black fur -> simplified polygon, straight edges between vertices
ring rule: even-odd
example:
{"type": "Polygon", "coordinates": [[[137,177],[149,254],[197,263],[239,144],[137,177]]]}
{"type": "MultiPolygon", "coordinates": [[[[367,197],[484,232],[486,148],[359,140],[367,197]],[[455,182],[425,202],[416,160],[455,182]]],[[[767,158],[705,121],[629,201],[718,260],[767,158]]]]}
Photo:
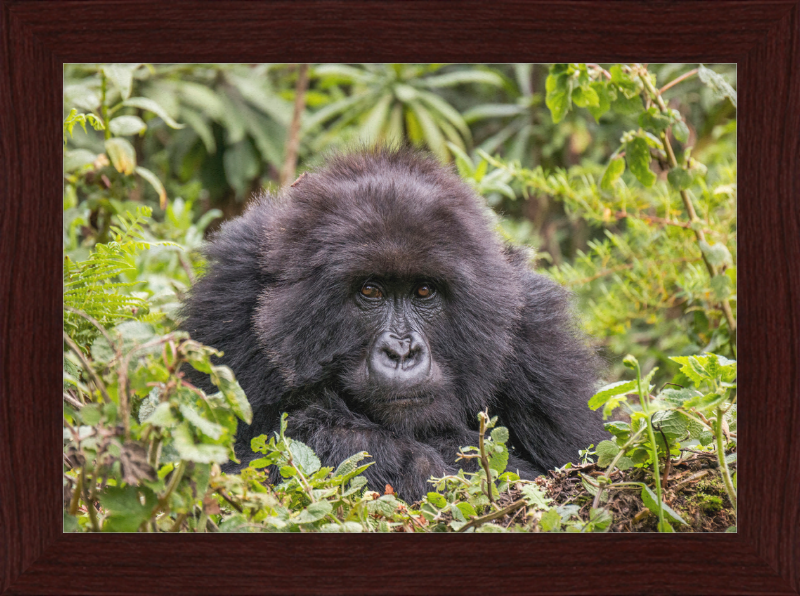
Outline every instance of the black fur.
{"type": "MultiPolygon", "coordinates": [[[[390,483],[404,499],[417,500],[428,490],[427,477],[455,472],[457,447],[477,444],[477,413],[487,407],[509,430],[513,449],[508,468],[528,478],[577,458],[578,451],[603,436],[601,420],[586,405],[596,381],[597,360],[573,325],[567,293],[550,279],[530,271],[525,252],[503,246],[491,229],[479,198],[466,184],[432,158],[410,150],[373,149],[333,157],[326,165],[275,196],[261,196],[242,217],[225,224],[207,248],[209,267],[185,304],[183,326],[195,339],[224,351],[222,362],[232,367],[254,410],[253,424],[240,424],[235,451],[243,464],[227,466],[235,471],[254,457],[249,447],[252,437],[276,431],[282,411],[289,412],[288,434],[313,448],[325,465],[334,466],[357,451],[368,451],[377,463],[366,472],[371,487],[378,490],[390,483]],[[363,371],[381,324],[365,310],[359,290],[371,278],[399,284],[430,280],[436,287],[435,308],[407,307],[400,319],[427,340],[434,369],[428,386],[414,388],[418,401],[400,406],[403,391],[376,387],[363,371]]],[[[194,376],[195,382],[210,390],[206,380],[194,376]]]]}

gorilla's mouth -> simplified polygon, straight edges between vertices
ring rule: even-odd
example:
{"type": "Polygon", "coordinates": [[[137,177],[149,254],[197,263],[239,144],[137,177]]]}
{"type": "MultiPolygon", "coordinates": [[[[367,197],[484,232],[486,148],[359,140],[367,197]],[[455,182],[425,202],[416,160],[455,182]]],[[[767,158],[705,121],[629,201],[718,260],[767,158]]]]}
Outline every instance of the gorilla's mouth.
{"type": "Polygon", "coordinates": [[[428,405],[433,403],[433,396],[426,394],[425,395],[403,396],[392,399],[387,402],[387,405],[394,407],[403,408],[415,406],[428,405]]]}

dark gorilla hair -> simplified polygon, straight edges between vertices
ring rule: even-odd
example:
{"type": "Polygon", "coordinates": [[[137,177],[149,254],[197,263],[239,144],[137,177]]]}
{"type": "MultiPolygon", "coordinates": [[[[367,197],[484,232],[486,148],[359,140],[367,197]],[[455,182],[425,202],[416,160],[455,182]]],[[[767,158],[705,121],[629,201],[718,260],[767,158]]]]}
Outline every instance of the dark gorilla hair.
{"type": "MultiPolygon", "coordinates": [[[[334,466],[355,452],[366,451],[377,461],[365,474],[374,490],[390,484],[408,501],[424,496],[429,476],[455,473],[458,447],[477,444],[477,413],[485,408],[510,430],[509,469],[528,479],[576,458],[579,450],[605,435],[599,417],[586,406],[596,383],[597,361],[573,323],[567,292],[551,280],[529,270],[527,252],[503,245],[494,232],[480,199],[466,184],[431,157],[413,150],[377,148],[331,157],[326,165],[275,195],[260,196],[241,217],[223,225],[207,248],[208,270],[185,302],[183,327],[197,340],[224,351],[221,361],[232,368],[254,409],[252,425],[239,424],[235,449],[242,464],[227,463],[226,470],[237,471],[256,455],[250,449],[251,438],[278,430],[281,412],[288,412],[288,435],[310,445],[325,465],[334,466]]],[[[194,382],[209,390],[208,381],[193,373],[194,382]]]]}

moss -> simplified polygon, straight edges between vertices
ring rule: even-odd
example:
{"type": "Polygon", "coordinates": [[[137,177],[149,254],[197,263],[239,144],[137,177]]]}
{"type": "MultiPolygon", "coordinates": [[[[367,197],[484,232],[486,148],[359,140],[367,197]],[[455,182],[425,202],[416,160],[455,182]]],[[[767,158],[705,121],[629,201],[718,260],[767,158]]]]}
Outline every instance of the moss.
{"type": "Polygon", "coordinates": [[[723,505],[722,498],[714,495],[698,494],[697,497],[698,504],[704,513],[711,514],[721,510],[723,505]]]}

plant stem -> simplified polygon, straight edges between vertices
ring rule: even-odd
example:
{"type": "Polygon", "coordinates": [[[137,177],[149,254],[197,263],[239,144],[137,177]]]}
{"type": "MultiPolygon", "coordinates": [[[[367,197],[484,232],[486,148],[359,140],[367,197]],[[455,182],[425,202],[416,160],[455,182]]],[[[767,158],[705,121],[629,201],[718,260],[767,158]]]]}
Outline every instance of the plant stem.
{"type": "Polygon", "coordinates": [[[101,112],[104,128],[104,136],[105,140],[111,139],[111,135],[109,123],[108,107],[106,102],[107,86],[107,79],[104,71],[100,68],[101,84],[101,112]]]}
{"type": "Polygon", "coordinates": [[[481,412],[480,420],[479,443],[480,460],[486,475],[486,493],[491,504],[494,504],[494,499],[492,493],[492,488],[491,471],[488,459],[485,452],[484,438],[486,422],[489,416],[485,413],[481,412]]]}
{"type": "MultiPolygon", "coordinates": [[[[608,467],[604,476],[610,483],[610,477],[614,470],[617,463],[625,453],[628,447],[632,445],[638,438],[644,430],[643,426],[633,435],[629,439],[621,448],[608,467]]],[[[591,507],[596,508],[599,506],[604,488],[608,487],[611,485],[598,482],[598,490],[591,507]]]]}
{"type": "Polygon", "coordinates": [[[504,516],[522,506],[526,504],[524,499],[517,500],[508,506],[502,509],[480,517],[476,517],[460,528],[457,532],[464,532],[471,527],[477,527],[487,522],[504,517],[504,516]]]}
{"type": "Polygon", "coordinates": [[[658,94],[661,95],[667,90],[681,82],[693,76],[699,72],[699,69],[695,68],[696,69],[691,70],[670,82],[660,89],[658,90],[658,94]]]}
{"type": "Polygon", "coordinates": [[[660,532],[665,521],[662,506],[662,495],[660,474],[659,469],[657,445],[649,414],[648,414],[646,419],[649,437],[652,449],[653,466],[654,470],[654,477],[656,488],[656,493],[658,500],[659,530],[660,532]]]}
{"type": "Polygon", "coordinates": [[[298,151],[300,140],[300,120],[305,107],[305,95],[308,84],[308,71],[309,65],[305,63],[298,65],[298,77],[295,88],[295,97],[293,117],[288,131],[285,152],[284,163],[280,173],[280,185],[282,187],[290,183],[293,179],[295,175],[298,151]]]}
{"type": "Polygon", "coordinates": [[[733,486],[732,480],[726,460],[723,439],[722,426],[723,414],[722,409],[717,407],[717,418],[714,427],[716,441],[717,455],[720,470],[729,499],[735,512],[736,512],[737,504],[736,492],[733,486]]]}
{"type": "Polygon", "coordinates": [[[642,411],[645,415],[650,445],[652,450],[653,472],[658,503],[659,531],[662,531],[665,522],[662,504],[662,495],[658,457],[658,453],[657,444],[651,421],[651,417],[647,400],[641,384],[641,371],[638,362],[636,364],[637,384],[642,411]]]}
{"type": "Polygon", "coordinates": [[[186,467],[186,460],[182,459],[177,468],[172,475],[168,486],[163,496],[159,498],[159,502],[154,509],[151,515],[151,519],[155,520],[155,517],[158,512],[168,510],[168,501],[170,496],[178,485],[184,474],[186,467]]]}

